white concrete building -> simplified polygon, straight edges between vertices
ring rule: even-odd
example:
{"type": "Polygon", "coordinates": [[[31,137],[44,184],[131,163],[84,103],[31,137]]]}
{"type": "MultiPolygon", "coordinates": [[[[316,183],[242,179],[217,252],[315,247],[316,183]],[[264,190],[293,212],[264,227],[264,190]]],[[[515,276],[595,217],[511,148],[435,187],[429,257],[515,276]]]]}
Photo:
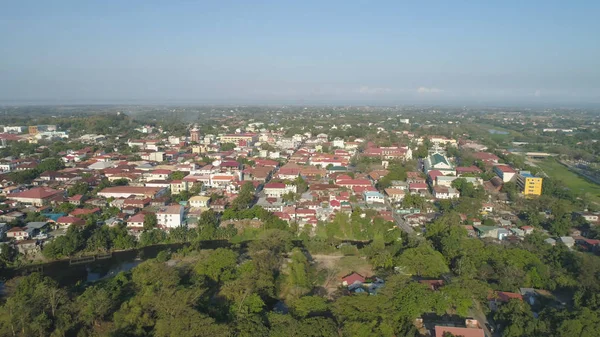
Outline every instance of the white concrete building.
{"type": "Polygon", "coordinates": [[[181,205],[172,205],[170,206],[162,207],[156,213],[158,225],[163,226],[169,228],[175,228],[181,226],[184,218],[184,207],[181,205]]]}
{"type": "Polygon", "coordinates": [[[342,148],[346,147],[345,146],[344,140],[338,137],[336,137],[333,142],[333,147],[342,148]]]}

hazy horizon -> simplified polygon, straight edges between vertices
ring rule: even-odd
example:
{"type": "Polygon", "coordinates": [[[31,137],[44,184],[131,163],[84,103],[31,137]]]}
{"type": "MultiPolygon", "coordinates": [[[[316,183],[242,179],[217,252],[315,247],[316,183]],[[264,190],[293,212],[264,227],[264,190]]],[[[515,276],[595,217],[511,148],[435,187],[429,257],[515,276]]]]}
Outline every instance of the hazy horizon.
{"type": "Polygon", "coordinates": [[[51,2],[22,1],[6,4],[0,14],[0,44],[3,50],[0,66],[0,104],[206,104],[375,105],[446,104],[469,105],[556,105],[595,106],[600,104],[600,45],[597,41],[600,23],[595,17],[600,7],[598,2],[568,3],[557,1],[482,3],[473,4],[438,2],[404,4],[388,1],[378,3],[305,1],[301,3],[264,2],[165,3],[159,4],[143,1],[68,1],[51,2]]]}

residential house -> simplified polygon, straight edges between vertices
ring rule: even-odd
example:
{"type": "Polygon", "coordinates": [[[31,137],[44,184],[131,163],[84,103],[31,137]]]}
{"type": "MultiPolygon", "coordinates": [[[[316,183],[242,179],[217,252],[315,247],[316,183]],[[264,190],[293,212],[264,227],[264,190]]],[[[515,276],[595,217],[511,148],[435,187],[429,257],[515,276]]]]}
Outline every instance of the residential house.
{"type": "Polygon", "coordinates": [[[500,227],[494,226],[487,226],[483,225],[481,226],[474,226],[474,227],[477,232],[479,237],[482,238],[492,238],[496,239],[501,240],[508,235],[508,230],[505,229],[500,227]]]}
{"type": "Polygon", "coordinates": [[[84,208],[79,208],[72,211],[69,215],[75,217],[85,216],[93,214],[97,214],[101,213],[101,209],[97,207],[95,208],[90,209],[84,208]]]}
{"type": "Polygon", "coordinates": [[[521,229],[522,231],[523,229],[524,235],[528,235],[532,233],[533,233],[534,229],[534,227],[530,226],[522,226],[521,229]]]}
{"type": "Polygon", "coordinates": [[[9,239],[14,239],[18,241],[23,240],[29,238],[29,234],[24,227],[14,227],[6,231],[6,237],[9,239]]]}
{"type": "Polygon", "coordinates": [[[451,187],[439,186],[434,186],[433,189],[433,196],[437,199],[450,199],[457,198],[460,196],[459,191],[451,187]]]}
{"type": "Polygon", "coordinates": [[[148,198],[142,198],[144,199],[136,198],[126,198],[128,199],[124,199],[122,204],[120,208],[124,208],[131,207],[138,209],[142,209],[149,205],[151,203],[152,199],[148,198]]]}
{"type": "Polygon", "coordinates": [[[409,190],[411,194],[417,194],[424,195],[427,193],[428,189],[428,187],[426,183],[413,183],[409,184],[409,190]]]}
{"type": "Polygon", "coordinates": [[[501,291],[497,291],[493,293],[488,297],[489,304],[491,311],[497,311],[499,306],[504,303],[508,303],[511,300],[518,300],[523,301],[523,296],[519,293],[507,292],[501,291]]]}
{"type": "Polygon", "coordinates": [[[390,201],[394,203],[400,202],[404,199],[405,195],[405,191],[403,189],[395,188],[387,188],[384,190],[390,201]]]}
{"type": "Polygon", "coordinates": [[[37,240],[22,240],[18,242],[17,242],[15,246],[16,246],[18,252],[23,255],[28,255],[33,253],[39,251],[39,247],[40,247],[37,240]]]}
{"type": "Polygon", "coordinates": [[[476,152],[472,154],[473,158],[487,164],[496,164],[499,162],[500,158],[499,158],[494,154],[487,152],[476,152]]]}
{"type": "Polygon", "coordinates": [[[226,199],[222,198],[223,199],[218,199],[210,203],[209,208],[214,211],[217,212],[223,212],[227,206],[228,205],[228,201],[226,199]]]}
{"type": "Polygon", "coordinates": [[[85,199],[84,195],[79,194],[71,197],[69,197],[67,201],[72,204],[78,206],[82,205],[82,204],[85,199]]]}
{"type": "Polygon", "coordinates": [[[595,224],[600,222],[600,214],[596,213],[586,212],[580,212],[576,214],[580,216],[586,221],[592,224],[595,224]]]}
{"type": "Polygon", "coordinates": [[[189,203],[191,207],[196,208],[205,208],[209,207],[210,201],[210,197],[206,196],[194,196],[189,199],[189,203]]]}
{"type": "Polygon", "coordinates": [[[152,171],[146,175],[146,181],[165,180],[169,179],[170,175],[171,175],[172,171],[167,169],[157,169],[152,171]]]}
{"type": "Polygon", "coordinates": [[[380,203],[384,203],[385,201],[384,197],[380,192],[374,191],[365,191],[363,194],[364,200],[365,200],[367,204],[380,203]]]}
{"type": "Polygon", "coordinates": [[[471,165],[473,166],[465,167],[456,167],[456,172],[457,176],[460,176],[466,174],[480,174],[483,172],[477,166],[471,165]]]}
{"type": "Polygon", "coordinates": [[[569,248],[573,248],[573,247],[575,244],[575,239],[572,237],[568,236],[564,236],[559,238],[562,243],[569,248]]]}
{"type": "Polygon", "coordinates": [[[63,216],[58,218],[55,222],[59,227],[67,228],[71,226],[72,225],[85,225],[85,221],[82,219],[77,217],[71,216],[63,216]]]}
{"type": "Polygon", "coordinates": [[[372,184],[370,180],[366,179],[338,179],[340,178],[336,179],[336,184],[342,187],[350,188],[351,189],[355,187],[372,187],[372,184]]]}
{"type": "Polygon", "coordinates": [[[352,272],[352,273],[342,278],[342,285],[347,287],[348,286],[353,285],[357,283],[361,284],[365,282],[366,278],[363,276],[355,272],[352,272]]]}
{"type": "Polygon", "coordinates": [[[283,212],[283,209],[285,205],[281,198],[266,197],[260,197],[257,202],[256,205],[261,207],[266,210],[272,212],[283,212]]]}
{"type": "Polygon", "coordinates": [[[144,223],[145,214],[140,212],[131,217],[127,220],[127,227],[143,227],[144,223]]]}

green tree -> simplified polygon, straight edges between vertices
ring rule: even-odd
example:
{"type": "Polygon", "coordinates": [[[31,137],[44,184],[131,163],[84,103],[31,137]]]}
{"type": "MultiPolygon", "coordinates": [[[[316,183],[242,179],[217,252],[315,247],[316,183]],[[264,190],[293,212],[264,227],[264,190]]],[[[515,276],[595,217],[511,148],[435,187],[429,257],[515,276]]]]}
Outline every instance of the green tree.
{"type": "Polygon", "coordinates": [[[146,246],[158,244],[165,241],[166,239],[166,234],[164,231],[154,228],[156,229],[146,230],[140,235],[140,239],[139,242],[141,246],[146,246]]]}
{"type": "Polygon", "coordinates": [[[322,297],[316,296],[303,296],[293,301],[291,304],[293,314],[299,318],[303,318],[308,316],[312,314],[322,314],[327,312],[329,307],[326,301],[322,297]]]}
{"type": "Polygon", "coordinates": [[[56,171],[60,170],[64,168],[64,164],[61,159],[55,158],[50,158],[43,160],[36,168],[37,171],[41,173],[48,171],[56,171]]]}
{"type": "Polygon", "coordinates": [[[205,276],[217,283],[225,282],[234,279],[236,276],[237,260],[237,254],[229,249],[220,248],[213,251],[209,252],[207,257],[200,260],[195,266],[194,271],[199,275],[205,276]]]}
{"type": "Polygon", "coordinates": [[[289,278],[291,286],[302,288],[309,288],[311,283],[309,279],[309,264],[307,259],[303,252],[297,248],[293,248],[291,256],[291,261],[288,266],[289,268],[289,278]]]}
{"type": "Polygon", "coordinates": [[[180,171],[175,171],[170,174],[170,178],[173,180],[181,180],[187,175],[186,172],[180,171]]]}
{"type": "Polygon", "coordinates": [[[74,185],[68,189],[68,195],[70,196],[79,195],[83,195],[87,194],[89,187],[87,183],[83,182],[79,182],[74,185]]]}
{"type": "Polygon", "coordinates": [[[236,145],[233,143],[222,143],[220,147],[221,151],[230,151],[234,149],[235,149],[236,145]]]}
{"type": "Polygon", "coordinates": [[[250,207],[254,201],[255,191],[254,185],[250,182],[246,182],[241,188],[239,193],[237,197],[233,201],[231,207],[235,210],[241,210],[246,209],[250,207]]]}
{"type": "Polygon", "coordinates": [[[153,229],[156,228],[157,224],[157,217],[155,213],[147,213],[144,215],[144,219],[143,226],[144,231],[148,231],[153,229]]]}
{"type": "Polygon", "coordinates": [[[426,277],[438,277],[449,271],[448,267],[442,254],[435,250],[427,243],[421,243],[415,248],[406,249],[398,258],[397,265],[406,268],[406,272],[419,276],[426,277]]]}
{"type": "Polygon", "coordinates": [[[64,202],[62,203],[56,207],[56,211],[63,213],[69,214],[70,213],[76,208],[76,206],[72,204],[67,202],[64,202]]]}

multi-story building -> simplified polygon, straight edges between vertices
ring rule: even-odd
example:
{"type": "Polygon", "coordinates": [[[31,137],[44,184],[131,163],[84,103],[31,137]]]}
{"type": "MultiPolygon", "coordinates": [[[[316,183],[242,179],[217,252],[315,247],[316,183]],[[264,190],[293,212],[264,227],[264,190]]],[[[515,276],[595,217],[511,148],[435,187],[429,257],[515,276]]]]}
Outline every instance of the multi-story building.
{"type": "Polygon", "coordinates": [[[188,191],[189,189],[189,185],[188,181],[182,180],[174,180],[170,182],[170,186],[171,194],[178,194],[184,191],[188,191]]]}
{"type": "Polygon", "coordinates": [[[221,136],[220,139],[221,143],[230,143],[239,144],[240,141],[245,141],[249,146],[257,141],[257,136],[256,134],[248,133],[243,133],[245,134],[239,133],[241,134],[230,134],[221,136]]]}
{"type": "Polygon", "coordinates": [[[542,186],[543,178],[534,176],[528,171],[521,171],[517,176],[517,184],[521,191],[525,195],[533,195],[537,196],[541,195],[542,191],[542,186]]]}
{"type": "Polygon", "coordinates": [[[190,130],[190,140],[193,142],[200,142],[200,131],[196,128],[192,128],[194,129],[190,130]]]}
{"type": "Polygon", "coordinates": [[[493,169],[496,174],[501,178],[503,182],[508,182],[512,180],[516,173],[516,171],[511,167],[507,165],[495,165],[493,169]]]}
{"type": "Polygon", "coordinates": [[[163,207],[158,210],[156,214],[157,220],[158,225],[163,226],[169,228],[173,228],[180,227],[182,224],[184,216],[184,207],[181,205],[173,205],[169,206],[163,207]]]}
{"type": "Polygon", "coordinates": [[[127,198],[133,195],[134,196],[142,198],[149,198],[153,199],[161,196],[166,192],[166,188],[154,187],[130,186],[116,186],[105,188],[96,195],[106,198],[127,198]]]}

